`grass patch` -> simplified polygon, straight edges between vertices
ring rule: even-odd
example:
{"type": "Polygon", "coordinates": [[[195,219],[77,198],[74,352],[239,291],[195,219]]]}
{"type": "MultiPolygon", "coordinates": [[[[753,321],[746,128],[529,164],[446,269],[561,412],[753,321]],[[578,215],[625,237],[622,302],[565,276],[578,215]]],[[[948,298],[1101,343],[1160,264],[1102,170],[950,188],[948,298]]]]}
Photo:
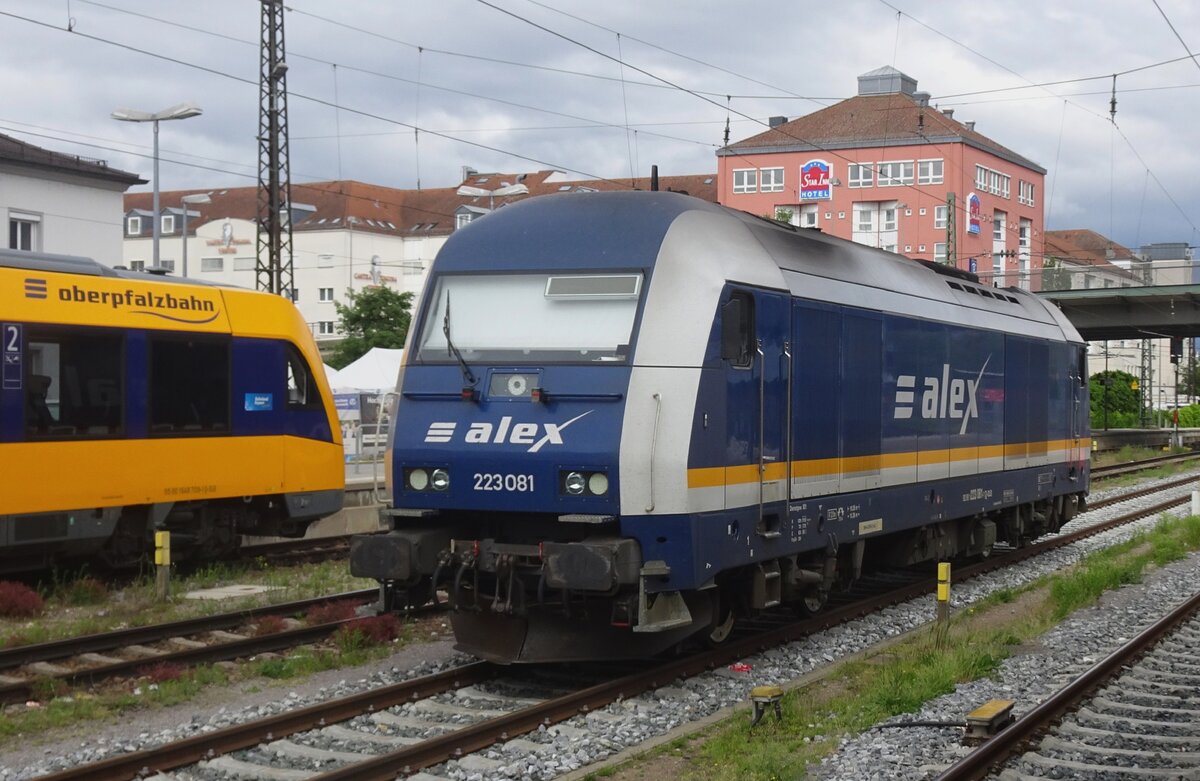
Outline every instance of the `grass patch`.
{"type": "MultiPolygon", "coordinates": [[[[873,656],[841,664],[824,680],[787,692],[782,700],[784,719],[779,724],[769,715],[753,730],[744,712],[709,729],[706,733],[670,742],[646,761],[665,764],[662,768],[641,766],[628,772],[629,779],[669,773],[675,781],[774,781],[802,777],[801,770],[835,751],[841,738],[857,734],[890,717],[917,711],[924,702],[953,690],[957,684],[992,675],[1017,646],[1035,639],[1075,610],[1095,603],[1104,592],[1139,581],[1147,571],[1200,548],[1200,518],[1164,519],[1155,528],[1124,543],[1089,556],[1073,568],[1017,589],[1004,589],[955,616],[943,644],[932,628],[873,656]]],[[[624,768],[610,774],[619,779],[626,777],[624,768]]]]}
{"type": "MultiPolygon", "coordinates": [[[[253,563],[214,563],[188,573],[176,573],[171,585],[171,598],[163,603],[156,599],[154,572],[149,570],[126,586],[112,590],[92,577],[71,577],[57,574],[32,596],[45,602],[42,614],[34,621],[27,615],[0,617],[0,647],[16,646],[195,617],[348,591],[376,587],[376,581],[351,577],[346,561],[328,561],[262,570],[253,563]],[[274,591],[238,599],[234,602],[184,599],[183,594],[189,591],[228,585],[233,583],[272,586],[274,591]]],[[[32,598],[19,601],[0,599],[3,604],[32,604],[32,598]]]]}

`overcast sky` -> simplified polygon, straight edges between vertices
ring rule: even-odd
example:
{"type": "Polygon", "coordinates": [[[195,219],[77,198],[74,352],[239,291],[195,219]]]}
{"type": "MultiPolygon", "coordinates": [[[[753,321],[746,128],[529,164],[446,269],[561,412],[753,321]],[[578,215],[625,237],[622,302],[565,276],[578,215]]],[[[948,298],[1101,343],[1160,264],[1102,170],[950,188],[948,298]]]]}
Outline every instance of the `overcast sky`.
{"type": "MultiPolygon", "coordinates": [[[[292,178],[296,182],[344,178],[403,188],[454,186],[465,164],[481,171],[565,170],[574,178],[624,178],[657,164],[662,174],[714,173],[727,117],[733,142],[761,131],[768,116],[797,117],[855,93],[857,74],[888,64],[914,77],[936,104],[976,123],[976,130],[1048,168],[1043,202],[1049,228],[1091,228],[1129,246],[1161,241],[1200,243],[1200,65],[1185,50],[1200,50],[1200,2],[1176,0],[1063,0],[1056,2],[981,3],[850,0],[834,2],[606,0],[291,0],[285,14],[292,178]],[[1141,69],[1118,76],[1116,125],[1109,122],[1111,74],[1141,69]]],[[[161,125],[161,189],[243,186],[256,183],[260,5],[256,0],[0,0],[0,131],[54,150],[80,154],[150,178],[151,128],[108,118],[118,106],[153,111],[187,100],[202,106],[203,116],[161,125]]]]}

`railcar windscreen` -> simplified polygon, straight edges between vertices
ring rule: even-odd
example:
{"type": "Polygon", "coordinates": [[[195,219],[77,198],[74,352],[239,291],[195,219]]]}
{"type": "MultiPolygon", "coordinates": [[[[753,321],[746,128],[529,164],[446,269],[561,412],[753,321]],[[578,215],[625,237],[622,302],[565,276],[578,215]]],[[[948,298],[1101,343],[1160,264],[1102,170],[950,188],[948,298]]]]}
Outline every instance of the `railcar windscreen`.
{"type": "Polygon", "coordinates": [[[439,277],[430,308],[419,339],[418,361],[441,362],[456,360],[447,345],[447,337],[467,362],[578,362],[625,361],[628,357],[642,284],[641,274],[521,274],[513,275],[450,275],[439,277]]]}

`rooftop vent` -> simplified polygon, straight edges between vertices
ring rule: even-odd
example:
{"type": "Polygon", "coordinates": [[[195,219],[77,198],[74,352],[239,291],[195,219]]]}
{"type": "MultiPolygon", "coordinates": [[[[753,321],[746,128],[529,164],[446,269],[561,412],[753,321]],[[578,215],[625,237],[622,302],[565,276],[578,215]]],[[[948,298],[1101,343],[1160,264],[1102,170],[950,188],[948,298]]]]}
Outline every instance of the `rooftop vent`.
{"type": "Polygon", "coordinates": [[[918,81],[889,66],[884,66],[858,76],[858,95],[876,95],[900,93],[901,94],[914,95],[918,81]]]}
{"type": "Polygon", "coordinates": [[[964,123],[965,126],[968,131],[974,131],[976,122],[972,120],[973,121],[968,121],[964,123]]]}
{"type": "Polygon", "coordinates": [[[917,101],[919,106],[924,107],[928,107],[931,96],[929,92],[921,91],[913,93],[912,97],[917,101]]]}
{"type": "Polygon", "coordinates": [[[954,109],[943,109],[942,112],[947,119],[953,119],[954,113],[954,109]]]}
{"type": "Polygon", "coordinates": [[[769,127],[774,128],[784,124],[788,122],[788,118],[785,116],[773,116],[769,118],[769,127]]]}

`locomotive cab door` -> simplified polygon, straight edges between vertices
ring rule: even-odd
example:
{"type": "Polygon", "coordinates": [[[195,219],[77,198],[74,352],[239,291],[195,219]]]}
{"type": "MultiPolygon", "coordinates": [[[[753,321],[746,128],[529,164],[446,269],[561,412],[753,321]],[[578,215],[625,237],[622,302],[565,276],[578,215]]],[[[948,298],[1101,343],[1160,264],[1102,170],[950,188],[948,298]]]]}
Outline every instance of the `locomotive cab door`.
{"type": "Polygon", "coordinates": [[[790,324],[790,299],[787,294],[740,287],[729,287],[721,309],[721,352],[727,380],[726,509],[748,508],[752,511],[757,533],[768,538],[778,537],[785,518],[790,474],[790,393],[791,359],[789,342],[790,324]]]}

